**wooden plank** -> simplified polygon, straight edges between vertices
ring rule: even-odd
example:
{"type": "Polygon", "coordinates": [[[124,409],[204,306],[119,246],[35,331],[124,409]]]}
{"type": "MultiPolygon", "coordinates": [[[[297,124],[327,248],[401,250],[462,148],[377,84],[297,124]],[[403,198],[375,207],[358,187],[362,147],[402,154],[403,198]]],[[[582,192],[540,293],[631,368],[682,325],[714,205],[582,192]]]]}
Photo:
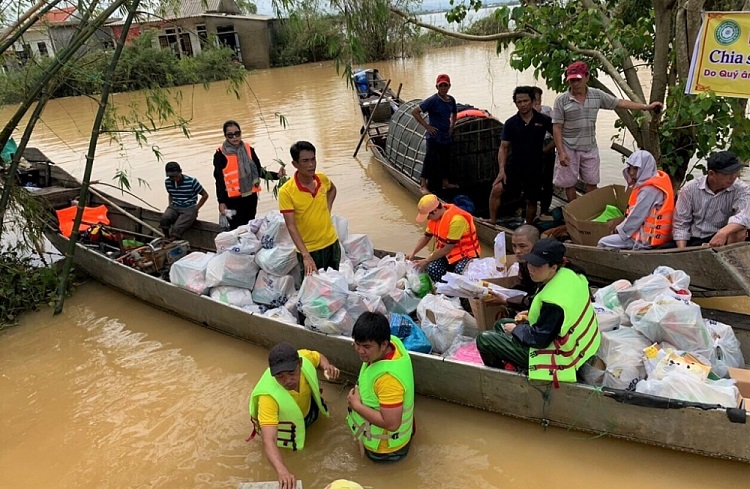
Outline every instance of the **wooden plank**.
{"type": "MultiPolygon", "coordinates": [[[[238,485],[238,489],[278,489],[279,485],[279,481],[270,481],[268,482],[243,482],[238,485]]],[[[296,485],[296,489],[303,489],[302,481],[297,481],[296,485]]]]}

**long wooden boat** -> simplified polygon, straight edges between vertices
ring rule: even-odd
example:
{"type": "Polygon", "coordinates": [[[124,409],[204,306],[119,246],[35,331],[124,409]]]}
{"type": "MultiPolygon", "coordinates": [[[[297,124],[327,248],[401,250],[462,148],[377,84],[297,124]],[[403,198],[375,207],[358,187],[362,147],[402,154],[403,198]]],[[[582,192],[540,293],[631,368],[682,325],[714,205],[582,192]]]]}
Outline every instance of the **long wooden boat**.
{"type": "MultiPolygon", "coordinates": [[[[750,463],[750,427],[747,411],[656,397],[609,388],[596,388],[582,384],[563,384],[556,390],[549,384],[529,380],[526,375],[446,359],[433,355],[412,353],[416,389],[420,394],[509,416],[525,419],[539,425],[550,425],[710,456],[750,463]]],[[[361,364],[348,337],[326,335],[308,330],[301,326],[284,323],[200,296],[161,279],[122,264],[93,249],[78,243],[75,255],[75,265],[99,281],[155,307],[165,310],[204,326],[267,348],[279,342],[290,341],[299,346],[320,351],[345,372],[352,374],[358,371],[361,364]]],[[[37,195],[46,198],[53,207],[64,207],[78,195],[77,182],[59,168],[51,167],[50,187],[38,190],[37,195]]],[[[212,249],[218,225],[200,220],[184,236],[195,249],[212,249]]],[[[157,228],[160,214],[112,197],[107,197],[128,213],[157,228]]],[[[147,229],[119,210],[110,207],[109,217],[112,226],[138,233],[147,233],[147,229]]],[[[735,331],[742,344],[745,358],[750,358],[750,324],[734,323],[735,331]]],[[[69,241],[52,224],[46,235],[57,249],[66,250],[69,241]]],[[[91,194],[89,205],[98,205],[106,202],[91,194]]]]}
{"type": "MultiPolygon", "coordinates": [[[[589,246],[566,243],[569,259],[583,269],[592,284],[604,285],[619,279],[633,280],[651,273],[657,266],[667,266],[685,271],[691,278],[691,289],[695,297],[738,296],[750,296],[750,241],[718,248],[694,247],[683,249],[636,251],[630,250],[610,250],[589,246]]],[[[518,210],[518,201],[511,198],[501,213],[507,215],[504,222],[502,217],[499,225],[493,225],[483,219],[491,185],[497,173],[496,157],[500,136],[499,131],[502,126],[496,119],[470,118],[457,124],[455,132],[458,148],[454,156],[456,167],[456,181],[462,181],[469,190],[465,192],[477,206],[475,213],[475,224],[479,240],[491,245],[499,232],[504,231],[509,241],[515,228],[524,220],[513,216],[513,211],[518,210]]],[[[417,198],[421,197],[419,175],[424,157],[423,128],[411,117],[411,111],[419,101],[400,102],[400,108],[392,114],[388,131],[384,134],[381,126],[377,138],[370,140],[369,147],[375,158],[393,179],[417,198]]],[[[556,198],[554,205],[564,205],[564,201],[556,198]]],[[[442,195],[449,201],[453,195],[442,195]]]]}

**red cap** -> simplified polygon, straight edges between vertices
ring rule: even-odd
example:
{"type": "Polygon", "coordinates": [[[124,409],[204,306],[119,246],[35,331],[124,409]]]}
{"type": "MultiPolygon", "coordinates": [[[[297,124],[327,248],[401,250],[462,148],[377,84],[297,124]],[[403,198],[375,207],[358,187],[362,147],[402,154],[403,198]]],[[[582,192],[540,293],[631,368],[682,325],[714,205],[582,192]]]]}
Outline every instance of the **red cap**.
{"type": "Polygon", "coordinates": [[[585,77],[588,73],[588,67],[586,63],[581,61],[577,61],[569,65],[566,71],[566,80],[577,79],[581,79],[585,77]]]}
{"type": "Polygon", "coordinates": [[[445,74],[441,74],[437,76],[436,85],[440,85],[442,83],[447,83],[449,86],[451,83],[449,75],[445,74]]]}

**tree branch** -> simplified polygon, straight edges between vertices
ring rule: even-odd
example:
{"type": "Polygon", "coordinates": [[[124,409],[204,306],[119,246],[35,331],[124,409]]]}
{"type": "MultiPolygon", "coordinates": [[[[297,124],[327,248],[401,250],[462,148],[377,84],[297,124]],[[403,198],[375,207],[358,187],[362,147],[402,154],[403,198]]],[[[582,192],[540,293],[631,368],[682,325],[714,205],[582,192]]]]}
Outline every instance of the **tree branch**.
{"type": "Polygon", "coordinates": [[[420,21],[415,17],[395,7],[389,6],[390,11],[403,18],[408,22],[414,25],[428,29],[442,34],[451,37],[464,40],[484,42],[488,42],[504,40],[513,40],[522,38],[533,37],[533,35],[529,33],[521,31],[516,31],[486,35],[472,35],[448,30],[420,21]]]}

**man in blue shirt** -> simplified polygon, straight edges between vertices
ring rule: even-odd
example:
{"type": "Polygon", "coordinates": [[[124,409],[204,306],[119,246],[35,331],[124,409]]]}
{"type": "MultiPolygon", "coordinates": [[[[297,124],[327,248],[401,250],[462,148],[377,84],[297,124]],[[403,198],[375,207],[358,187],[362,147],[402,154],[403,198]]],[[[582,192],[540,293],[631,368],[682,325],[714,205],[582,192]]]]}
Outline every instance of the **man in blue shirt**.
{"type": "Polygon", "coordinates": [[[197,179],[183,174],[180,165],[173,161],[167,163],[165,167],[166,174],[165,187],[169,196],[169,205],[163,214],[159,224],[167,239],[181,239],[185,231],[190,228],[197,218],[199,209],[204,205],[209,196],[197,179]],[[200,194],[200,202],[197,201],[200,194]]]}
{"type": "MultiPolygon", "coordinates": [[[[442,181],[442,189],[458,188],[458,185],[451,184],[447,176],[451,159],[451,137],[456,122],[457,106],[455,99],[448,94],[451,85],[449,75],[440,73],[437,78],[436,83],[437,93],[426,99],[413,109],[412,114],[417,122],[426,129],[426,153],[420,177],[421,192],[425,195],[432,192],[427,188],[430,181],[434,183],[442,181]],[[427,113],[429,117],[429,123],[422,117],[422,113],[427,113]]],[[[439,186],[434,193],[440,190],[439,186]]]]}

